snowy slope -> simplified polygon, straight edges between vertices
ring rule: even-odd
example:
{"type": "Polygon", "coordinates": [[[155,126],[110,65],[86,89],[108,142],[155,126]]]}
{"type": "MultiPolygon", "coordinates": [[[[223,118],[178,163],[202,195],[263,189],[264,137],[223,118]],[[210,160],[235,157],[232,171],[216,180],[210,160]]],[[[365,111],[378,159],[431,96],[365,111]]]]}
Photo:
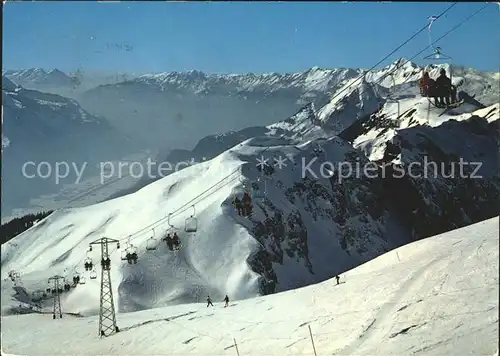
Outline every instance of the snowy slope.
{"type": "MultiPolygon", "coordinates": [[[[444,149],[448,162],[456,162],[459,154],[468,159],[478,153],[483,164],[483,178],[467,182],[440,177],[427,179],[389,179],[380,166],[377,177],[370,177],[359,170],[348,176],[341,176],[340,164],[350,163],[352,168],[368,164],[368,158],[338,137],[308,141],[298,138],[263,136],[252,138],[234,146],[209,161],[188,167],[146,186],[135,193],[85,208],[61,210],[2,247],[2,268],[7,271],[13,269],[45,279],[48,273],[72,273],[75,268],[79,270],[89,242],[101,236],[120,238],[125,245],[127,235],[133,235],[132,243],[140,248],[140,261],[135,269],[120,261],[118,252],[112,257],[120,266],[113,282],[116,289],[121,310],[134,310],[162,306],[167,304],[199,301],[202,295],[209,292],[218,298],[229,292],[240,299],[292,289],[324,280],[341,271],[355,266],[413,239],[417,239],[497,215],[498,179],[495,174],[494,131],[473,122],[448,127],[439,127],[452,137],[455,130],[461,142],[469,143],[476,150],[462,149],[456,152],[449,141],[427,146],[420,143],[421,137],[440,137],[443,133],[424,126],[400,135],[403,149],[399,159],[405,163],[425,157],[436,158],[444,149]],[[191,212],[191,203],[195,206],[200,225],[197,235],[182,234],[185,246],[181,253],[172,256],[163,244],[158,251],[147,254],[144,250],[147,239],[152,236],[160,240],[168,229],[166,214],[181,209],[172,222],[179,229],[191,212]],[[236,194],[241,195],[244,186],[267,192],[265,200],[254,197],[254,215],[249,218],[237,217],[230,203],[236,194]],[[267,166],[262,181],[258,181],[257,159],[263,156],[271,161],[280,157],[285,158],[285,167],[267,166]],[[139,296],[152,289],[157,291],[156,300],[143,300],[139,296]],[[333,166],[333,173],[323,170],[325,163],[333,166]],[[462,203],[456,205],[456,197],[461,197],[462,203]],[[311,171],[305,170],[304,161],[311,171]]],[[[75,304],[88,293],[89,284],[73,291],[75,311],[94,312],[75,304]]],[[[309,120],[306,109],[292,118],[297,124],[309,120]]]]}
{"type": "MultiPolygon", "coordinates": [[[[235,355],[237,351],[241,355],[314,355],[309,326],[314,340],[314,348],[318,355],[336,354],[349,355],[493,355],[498,353],[499,244],[498,225],[498,217],[480,223],[410,244],[388,253],[341,275],[341,284],[337,286],[334,280],[279,294],[233,302],[225,310],[218,298],[214,298],[215,307],[207,309],[205,303],[190,304],[116,315],[121,332],[108,338],[99,339],[97,335],[98,316],[80,318],[65,314],[62,320],[53,321],[50,315],[2,316],[2,353],[29,354],[64,354],[73,355],[102,354],[235,355]]],[[[86,298],[79,301],[81,305],[97,305],[97,299],[86,298]]],[[[63,310],[71,310],[71,302],[69,297],[62,300],[63,310]]],[[[99,294],[96,287],[91,294],[99,294]]],[[[142,298],[152,298],[150,293],[142,298]]],[[[8,303],[4,296],[1,303],[8,303]]]]}

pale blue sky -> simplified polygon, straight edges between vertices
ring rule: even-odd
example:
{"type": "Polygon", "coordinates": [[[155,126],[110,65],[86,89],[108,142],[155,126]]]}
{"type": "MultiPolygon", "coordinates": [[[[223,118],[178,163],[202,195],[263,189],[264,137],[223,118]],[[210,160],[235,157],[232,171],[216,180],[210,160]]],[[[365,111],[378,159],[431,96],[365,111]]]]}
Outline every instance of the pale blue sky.
{"type": "MultiPolygon", "coordinates": [[[[3,69],[39,67],[56,68],[66,71],[76,69],[125,71],[137,73],[195,69],[210,73],[249,72],[290,72],[304,70],[316,65],[324,68],[347,67],[360,67],[369,68],[424,25],[428,17],[443,12],[451,3],[414,2],[400,3],[283,2],[279,3],[205,2],[188,3],[184,2],[124,2],[118,3],[66,2],[9,2],[4,6],[3,29],[3,69]],[[124,50],[126,45],[131,45],[131,51],[124,50]]],[[[500,64],[500,13],[498,4],[492,3],[483,11],[447,37],[440,43],[444,53],[453,57],[455,63],[483,70],[498,71],[500,64]]],[[[459,3],[432,27],[433,38],[437,38],[485,3],[459,3]]],[[[424,32],[390,58],[391,62],[400,57],[410,57],[428,44],[428,34],[424,32]]]]}

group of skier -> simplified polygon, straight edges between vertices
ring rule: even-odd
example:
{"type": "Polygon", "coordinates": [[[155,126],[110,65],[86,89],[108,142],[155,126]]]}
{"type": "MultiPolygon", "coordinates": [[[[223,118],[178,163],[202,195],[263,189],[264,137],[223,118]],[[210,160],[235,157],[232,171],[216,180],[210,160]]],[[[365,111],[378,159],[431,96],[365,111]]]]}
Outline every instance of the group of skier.
{"type": "MultiPolygon", "coordinates": [[[[228,307],[229,305],[229,298],[227,294],[223,300],[225,303],[224,307],[228,307]]],[[[207,307],[212,306],[212,307],[214,306],[210,297],[211,296],[207,296],[207,307]]],[[[337,285],[340,284],[340,276],[338,275],[335,276],[337,284],[337,285]]]]}
{"type": "MultiPolygon", "coordinates": [[[[214,304],[213,306],[212,301],[210,297],[211,296],[207,296],[207,307],[212,306],[213,308],[214,304]]],[[[223,307],[228,307],[229,305],[229,298],[227,294],[223,300],[225,302],[225,306],[223,307]]]]}
{"type": "Polygon", "coordinates": [[[435,80],[430,77],[428,72],[424,71],[421,79],[420,80],[420,89],[421,95],[427,97],[434,98],[435,106],[439,107],[456,103],[457,89],[453,84],[452,86],[451,79],[446,75],[446,71],[443,67],[440,71],[439,77],[435,80]]]}
{"type": "Polygon", "coordinates": [[[252,214],[253,208],[252,200],[248,192],[245,192],[241,200],[237,197],[236,196],[233,202],[239,216],[249,216],[252,214]]]}
{"type": "Polygon", "coordinates": [[[173,251],[174,249],[177,250],[180,248],[181,242],[180,244],[180,239],[176,232],[174,232],[172,237],[169,232],[166,237],[162,239],[162,240],[166,241],[167,247],[168,245],[169,250],[173,251]]]}

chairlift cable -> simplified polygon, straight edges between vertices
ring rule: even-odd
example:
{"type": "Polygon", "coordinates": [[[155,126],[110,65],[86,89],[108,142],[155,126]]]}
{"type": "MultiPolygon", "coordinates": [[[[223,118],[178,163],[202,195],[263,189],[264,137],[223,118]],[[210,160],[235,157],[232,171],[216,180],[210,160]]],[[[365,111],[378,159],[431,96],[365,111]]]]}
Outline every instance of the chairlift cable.
{"type": "MultiPolygon", "coordinates": [[[[453,27],[444,34],[441,36],[431,44],[427,46],[417,53],[410,58],[407,62],[409,62],[420,55],[435,44],[447,36],[461,26],[466,22],[475,16],[486,8],[488,4],[486,4],[478,10],[473,13],[453,27]]],[[[401,83],[400,85],[407,83],[411,78],[410,75],[406,80],[401,83]]]]}
{"type": "MultiPolygon", "coordinates": [[[[461,21],[437,39],[414,55],[405,62],[407,63],[414,59],[423,53],[444,38],[453,32],[458,28],[478,14],[486,8],[490,4],[488,3],[461,21]]],[[[397,66],[383,75],[374,83],[377,84],[381,82],[394,72],[400,68],[397,66]]],[[[408,76],[409,77],[399,84],[400,86],[408,82],[412,77],[408,76]]],[[[451,9],[451,5],[446,11],[439,15],[439,17],[443,16],[445,12],[451,9]]],[[[302,134],[305,135],[310,129],[302,134]]],[[[457,4],[455,2],[452,6],[457,4]]]]}

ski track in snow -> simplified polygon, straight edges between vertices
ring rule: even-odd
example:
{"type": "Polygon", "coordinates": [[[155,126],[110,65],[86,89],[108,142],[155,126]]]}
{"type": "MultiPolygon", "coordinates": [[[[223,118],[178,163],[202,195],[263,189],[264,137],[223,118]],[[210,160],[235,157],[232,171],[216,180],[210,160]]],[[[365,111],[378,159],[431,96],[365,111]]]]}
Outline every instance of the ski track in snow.
{"type": "Polygon", "coordinates": [[[400,309],[400,305],[408,295],[414,295],[414,285],[421,281],[421,278],[424,273],[442,258],[440,255],[414,272],[411,277],[400,286],[398,290],[389,301],[384,304],[364,331],[358,338],[358,339],[346,348],[342,350],[342,353],[349,355],[353,354],[365,343],[376,338],[380,339],[385,336],[386,332],[382,330],[374,330],[379,324],[383,325],[385,320],[400,309]]]}

